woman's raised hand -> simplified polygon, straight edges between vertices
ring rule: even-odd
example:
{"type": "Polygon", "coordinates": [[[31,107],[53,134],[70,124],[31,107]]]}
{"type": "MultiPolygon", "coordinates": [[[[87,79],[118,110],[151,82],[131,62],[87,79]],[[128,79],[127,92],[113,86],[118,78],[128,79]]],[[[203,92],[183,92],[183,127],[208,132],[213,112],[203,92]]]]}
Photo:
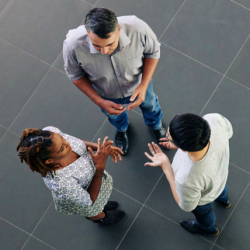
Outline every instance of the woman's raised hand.
{"type": "Polygon", "coordinates": [[[90,154],[97,169],[105,169],[105,165],[109,154],[110,154],[111,150],[111,145],[110,141],[107,141],[108,137],[105,137],[103,143],[101,143],[101,139],[99,137],[98,142],[98,148],[96,154],[94,154],[92,149],[89,146],[88,150],[90,154]]]}

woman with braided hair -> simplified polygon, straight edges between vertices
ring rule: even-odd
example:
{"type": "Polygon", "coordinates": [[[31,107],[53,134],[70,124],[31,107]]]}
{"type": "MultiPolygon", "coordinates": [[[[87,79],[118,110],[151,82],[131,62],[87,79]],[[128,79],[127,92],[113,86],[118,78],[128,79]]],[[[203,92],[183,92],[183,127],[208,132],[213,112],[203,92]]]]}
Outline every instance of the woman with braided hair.
{"type": "Polygon", "coordinates": [[[122,210],[116,210],[118,203],[114,201],[108,201],[112,190],[113,183],[112,178],[105,170],[105,165],[109,154],[117,164],[117,158],[121,159],[122,150],[112,145],[113,141],[108,141],[106,136],[102,144],[100,139],[98,139],[98,144],[81,140],[61,132],[58,128],[50,126],[43,129],[25,129],[22,134],[19,144],[17,148],[21,162],[25,161],[29,166],[32,171],[40,172],[47,187],[51,190],[56,210],[68,215],[81,215],[94,222],[104,224],[112,224],[119,221],[125,214],[122,210]],[[92,152],[96,150],[96,155],[92,152]]]}

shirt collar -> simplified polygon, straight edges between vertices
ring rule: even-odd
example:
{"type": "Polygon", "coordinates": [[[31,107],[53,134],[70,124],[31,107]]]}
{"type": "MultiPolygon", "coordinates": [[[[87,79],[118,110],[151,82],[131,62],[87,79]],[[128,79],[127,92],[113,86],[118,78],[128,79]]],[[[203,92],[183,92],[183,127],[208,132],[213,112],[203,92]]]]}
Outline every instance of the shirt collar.
{"type": "Polygon", "coordinates": [[[131,41],[124,31],[122,27],[121,26],[120,36],[119,43],[119,47],[122,48],[128,45],[128,43],[129,45],[131,41]]]}
{"type": "MultiPolygon", "coordinates": [[[[121,28],[119,40],[119,47],[122,48],[128,45],[131,41],[122,28],[121,28]]],[[[100,53],[99,51],[95,49],[90,40],[88,36],[87,39],[88,37],[88,42],[90,50],[90,53],[100,53]]]]}

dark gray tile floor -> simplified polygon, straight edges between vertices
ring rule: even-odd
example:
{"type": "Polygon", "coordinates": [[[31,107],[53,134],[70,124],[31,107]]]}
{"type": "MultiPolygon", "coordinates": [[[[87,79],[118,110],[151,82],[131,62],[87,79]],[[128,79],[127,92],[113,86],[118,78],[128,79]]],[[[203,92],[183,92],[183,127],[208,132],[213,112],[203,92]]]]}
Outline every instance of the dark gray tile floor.
{"type": "MultiPolygon", "coordinates": [[[[100,249],[104,250],[173,249],[179,250],[194,249],[205,250],[234,249],[249,250],[249,209],[250,158],[248,150],[250,134],[248,129],[250,122],[250,87],[249,83],[250,59],[249,53],[250,43],[250,5],[248,0],[231,1],[227,0],[108,0],[50,0],[0,0],[0,56],[1,60],[0,99],[0,199],[0,250],[45,250],[54,249],[58,250],[79,249],[93,250],[100,249]],[[191,213],[182,212],[174,201],[167,180],[159,168],[144,167],[147,142],[155,141],[154,134],[145,126],[140,110],[129,111],[130,125],[129,129],[130,153],[118,164],[108,161],[107,170],[113,176],[114,184],[112,199],[119,201],[121,209],[126,211],[126,217],[119,223],[111,227],[102,227],[77,216],[65,216],[55,211],[51,195],[38,174],[32,173],[26,165],[20,163],[17,155],[16,148],[21,132],[28,127],[42,128],[48,125],[57,126],[65,132],[86,140],[96,140],[107,135],[112,139],[115,131],[98,107],[75,88],[64,72],[61,50],[63,41],[69,29],[73,29],[82,23],[87,12],[94,6],[111,8],[118,15],[136,15],[148,23],[156,33],[161,43],[161,58],[154,76],[154,91],[158,96],[164,113],[163,122],[167,125],[175,114],[189,112],[200,114],[215,112],[221,113],[231,121],[234,129],[234,135],[230,141],[231,155],[229,170],[228,187],[233,206],[227,211],[214,202],[214,208],[221,233],[216,237],[203,237],[189,234],[179,226],[179,220],[193,217],[191,213]]],[[[165,151],[171,160],[175,151],[165,151]]]]}

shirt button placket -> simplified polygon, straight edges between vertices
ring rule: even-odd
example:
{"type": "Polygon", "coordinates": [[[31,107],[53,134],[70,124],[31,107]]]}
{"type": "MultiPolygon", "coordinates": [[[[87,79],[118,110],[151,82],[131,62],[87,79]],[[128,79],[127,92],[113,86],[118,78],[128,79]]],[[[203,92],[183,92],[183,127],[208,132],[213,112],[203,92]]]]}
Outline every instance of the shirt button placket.
{"type": "Polygon", "coordinates": [[[113,56],[111,56],[111,59],[115,75],[116,75],[116,78],[122,94],[122,95],[124,99],[124,95],[119,81],[119,77],[121,76],[119,71],[118,70],[119,66],[117,65],[113,56]]]}

